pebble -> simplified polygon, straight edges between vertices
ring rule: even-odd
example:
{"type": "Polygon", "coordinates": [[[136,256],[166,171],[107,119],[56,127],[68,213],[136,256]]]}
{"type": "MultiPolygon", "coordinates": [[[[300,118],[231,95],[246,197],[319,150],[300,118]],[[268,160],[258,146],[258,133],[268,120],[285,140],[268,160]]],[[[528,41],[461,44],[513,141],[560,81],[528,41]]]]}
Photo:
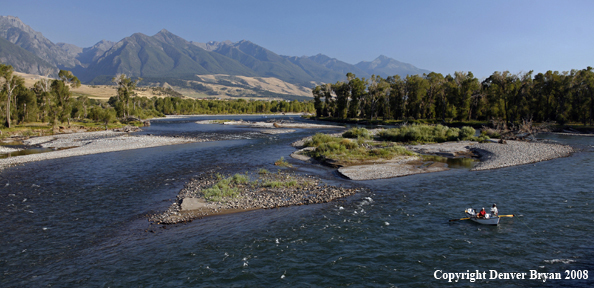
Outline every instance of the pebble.
{"type": "Polygon", "coordinates": [[[471,169],[474,171],[494,169],[539,162],[568,156],[576,151],[571,146],[551,143],[532,142],[516,141],[508,140],[507,144],[489,143],[480,143],[473,145],[470,149],[475,153],[479,155],[481,162],[471,169]]]}
{"type": "Polygon", "coordinates": [[[67,134],[61,134],[50,136],[35,137],[22,141],[27,145],[36,145],[48,148],[70,148],[66,149],[44,153],[25,155],[0,159],[0,170],[12,165],[30,162],[85,155],[135,149],[178,144],[193,142],[202,142],[208,140],[188,137],[167,137],[163,136],[131,135],[123,132],[105,131],[91,132],[67,134]]]}
{"type": "Polygon", "coordinates": [[[168,210],[163,213],[149,217],[149,220],[158,224],[172,224],[186,222],[211,214],[218,214],[256,209],[267,209],[291,206],[325,203],[341,198],[349,196],[361,191],[361,188],[349,188],[321,185],[321,180],[311,176],[301,176],[286,172],[266,174],[260,181],[270,180],[277,181],[290,177],[298,182],[298,186],[288,187],[252,187],[248,185],[240,187],[240,196],[235,198],[226,198],[219,202],[207,202],[209,207],[205,209],[180,212],[180,203],[187,197],[204,197],[200,191],[205,188],[209,188],[217,182],[214,173],[208,173],[190,181],[178,194],[178,201],[171,205],[168,210]]]}

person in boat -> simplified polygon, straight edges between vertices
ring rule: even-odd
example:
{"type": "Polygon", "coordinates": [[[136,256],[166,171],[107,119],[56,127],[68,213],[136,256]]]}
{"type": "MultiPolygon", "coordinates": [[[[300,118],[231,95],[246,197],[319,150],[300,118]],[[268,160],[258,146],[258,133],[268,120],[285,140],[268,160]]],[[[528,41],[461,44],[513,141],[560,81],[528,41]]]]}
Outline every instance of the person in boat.
{"type": "Polygon", "coordinates": [[[494,216],[498,216],[498,210],[496,206],[496,204],[493,204],[492,208],[491,209],[491,215],[494,216]]]}
{"type": "Polygon", "coordinates": [[[477,214],[477,218],[485,218],[486,212],[484,206],[481,211],[477,214]]]}

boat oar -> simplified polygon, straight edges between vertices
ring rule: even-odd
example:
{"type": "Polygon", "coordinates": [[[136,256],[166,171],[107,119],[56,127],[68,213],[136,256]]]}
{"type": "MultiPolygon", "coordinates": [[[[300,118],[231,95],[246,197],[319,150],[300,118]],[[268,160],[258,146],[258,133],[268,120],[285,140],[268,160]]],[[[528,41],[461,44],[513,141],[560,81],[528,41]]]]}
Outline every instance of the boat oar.
{"type": "Polygon", "coordinates": [[[513,214],[511,215],[498,215],[498,217],[501,217],[499,218],[504,217],[515,217],[515,215],[513,214]]]}
{"type": "Polygon", "coordinates": [[[458,219],[453,219],[449,220],[449,222],[456,221],[464,220],[468,220],[471,218],[462,218],[458,219]]]}

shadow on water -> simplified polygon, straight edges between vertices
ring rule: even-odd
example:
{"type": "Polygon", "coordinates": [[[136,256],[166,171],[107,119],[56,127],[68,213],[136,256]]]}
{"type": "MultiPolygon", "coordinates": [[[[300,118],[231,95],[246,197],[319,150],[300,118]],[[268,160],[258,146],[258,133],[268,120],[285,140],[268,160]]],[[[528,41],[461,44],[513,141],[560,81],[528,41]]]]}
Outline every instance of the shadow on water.
{"type": "Polygon", "coordinates": [[[428,161],[446,163],[449,168],[467,169],[469,170],[473,168],[478,162],[478,161],[472,158],[466,158],[462,157],[458,158],[451,158],[433,155],[421,155],[422,161],[428,161]]]}
{"type": "Polygon", "coordinates": [[[27,155],[56,151],[56,149],[48,148],[36,147],[32,147],[34,148],[29,148],[17,151],[7,153],[3,154],[0,154],[0,159],[12,157],[27,155]]]}

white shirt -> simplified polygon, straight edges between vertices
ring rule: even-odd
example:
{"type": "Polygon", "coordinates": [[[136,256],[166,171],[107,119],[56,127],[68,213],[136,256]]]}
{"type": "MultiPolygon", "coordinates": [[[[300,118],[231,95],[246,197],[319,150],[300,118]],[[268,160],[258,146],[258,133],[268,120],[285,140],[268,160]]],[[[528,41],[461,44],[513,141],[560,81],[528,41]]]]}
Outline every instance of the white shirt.
{"type": "Polygon", "coordinates": [[[491,212],[493,216],[497,216],[498,215],[498,211],[497,207],[492,207],[491,210],[491,212]]]}

